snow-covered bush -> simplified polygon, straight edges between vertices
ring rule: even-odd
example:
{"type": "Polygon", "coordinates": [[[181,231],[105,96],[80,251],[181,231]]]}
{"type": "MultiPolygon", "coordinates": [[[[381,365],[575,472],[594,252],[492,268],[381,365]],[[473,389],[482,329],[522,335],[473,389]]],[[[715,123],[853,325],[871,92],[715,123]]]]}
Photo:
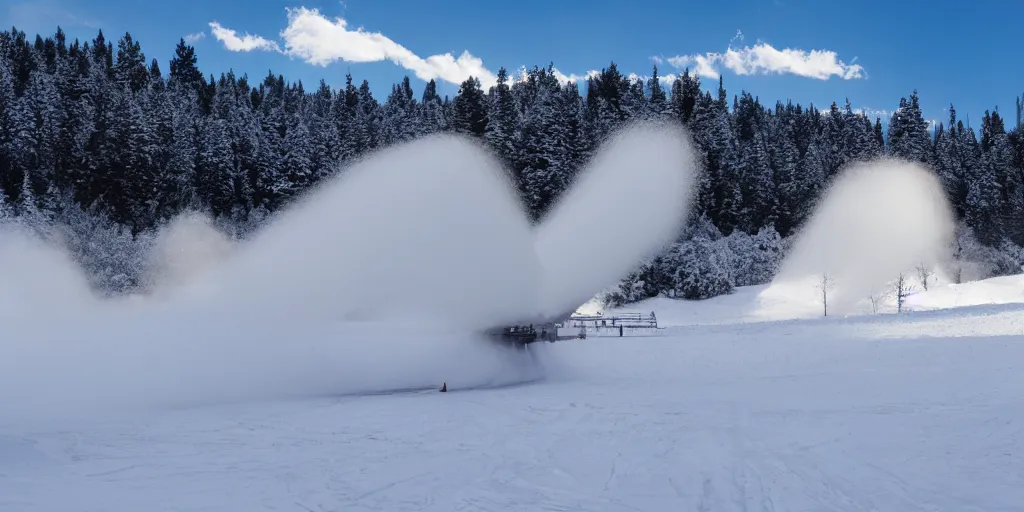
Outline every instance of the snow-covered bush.
{"type": "Polygon", "coordinates": [[[678,245],[678,256],[679,266],[676,272],[675,295],[681,298],[693,300],[704,299],[731,293],[735,286],[732,270],[733,263],[727,243],[715,242],[701,236],[678,245]]]}
{"type": "Polygon", "coordinates": [[[972,229],[962,222],[957,226],[956,233],[950,252],[942,263],[942,270],[952,282],[959,283],[990,278],[1000,276],[1017,274],[1021,272],[1020,249],[1010,242],[1004,242],[1000,248],[991,247],[981,244],[977,239],[972,229]]]}
{"type": "Polygon", "coordinates": [[[692,220],[687,226],[682,235],[683,239],[688,240],[700,237],[707,239],[713,242],[723,238],[722,233],[707,216],[706,213],[692,220]]]}
{"type": "Polygon", "coordinates": [[[137,289],[146,268],[147,258],[153,239],[152,233],[145,232],[133,236],[129,227],[115,223],[106,216],[96,212],[82,210],[76,204],[67,208],[56,217],[56,223],[52,228],[52,240],[63,248],[84,270],[92,287],[102,295],[120,295],[137,289]]]}
{"type": "Polygon", "coordinates": [[[772,227],[767,227],[759,230],[756,235],[751,236],[741,231],[736,231],[724,239],[731,254],[732,270],[736,286],[746,286],[766,284],[773,278],[782,260],[784,253],[781,235],[772,227]]]}
{"type": "Polygon", "coordinates": [[[674,275],[675,265],[671,258],[671,251],[640,265],[638,269],[631,273],[620,282],[618,291],[611,293],[606,297],[606,301],[610,306],[615,307],[655,297],[668,290],[672,289],[675,279],[674,275]]]}
{"type": "Polygon", "coordinates": [[[785,242],[773,227],[764,228],[752,236],[738,230],[725,238],[705,215],[692,221],[683,234],[685,241],[674,244],[659,256],[641,265],[618,284],[618,290],[607,295],[605,301],[614,307],[662,295],[694,300],[705,299],[731,292],[737,286],[758,285],[770,282],[785,255],[785,242]]]}

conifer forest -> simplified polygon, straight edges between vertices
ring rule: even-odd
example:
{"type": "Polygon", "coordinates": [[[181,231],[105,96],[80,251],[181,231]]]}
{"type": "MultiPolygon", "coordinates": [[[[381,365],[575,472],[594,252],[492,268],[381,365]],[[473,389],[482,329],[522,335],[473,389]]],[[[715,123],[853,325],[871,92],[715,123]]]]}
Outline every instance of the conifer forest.
{"type": "Polygon", "coordinates": [[[549,68],[535,67],[519,77],[500,69],[497,84],[486,91],[473,77],[462,83],[455,97],[441,97],[433,80],[415,92],[408,78],[397,84],[370,84],[347,75],[344,89],[298,83],[272,73],[256,80],[227,71],[206,75],[198,69],[195,49],[181,40],[168,66],[146,58],[140,44],[129,33],[112,42],[100,32],[93,41],[69,41],[59,28],[54,35],[30,35],[13,28],[0,36],[0,215],[60,239],[88,272],[95,288],[109,294],[130,293],[145,285],[140,278],[143,252],[161,226],[184,211],[206,213],[227,235],[241,240],[309,188],[374,150],[439,132],[455,132],[479,139],[509,168],[531,220],[539,220],[606,136],[631,119],[662,120],[687,126],[698,148],[703,163],[691,225],[665,253],[640,267],[620,285],[612,300],[622,304],[662,294],[695,300],[731,292],[734,287],[768,282],[796,233],[831,180],[847,163],[888,155],[925,163],[939,176],[960,224],[950,259],[972,262],[973,279],[1020,272],[1024,235],[1024,142],[1017,126],[1010,131],[998,111],[986,112],[977,131],[965,125],[951,104],[948,118],[932,128],[923,118],[916,91],[908,91],[885,125],[854,110],[846,99],[822,107],[782,102],[768,104],[749,91],[728,93],[723,79],[709,85],[687,71],[665,86],[655,68],[648,79],[631,78],[611,64],[582,83],[560,83],[549,68]]]}

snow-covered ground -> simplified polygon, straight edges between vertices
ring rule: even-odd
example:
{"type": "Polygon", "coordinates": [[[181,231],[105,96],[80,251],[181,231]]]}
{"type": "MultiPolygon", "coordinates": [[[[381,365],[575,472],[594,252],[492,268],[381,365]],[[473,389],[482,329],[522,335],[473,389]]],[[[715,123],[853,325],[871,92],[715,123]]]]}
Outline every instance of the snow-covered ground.
{"type": "Polygon", "coordinates": [[[915,296],[914,313],[765,320],[747,313],[763,289],[740,289],[733,295],[702,302],[653,301],[630,309],[656,311],[666,328],[659,337],[587,339],[540,346],[547,379],[505,388],[367,396],[331,396],[278,402],[238,403],[69,422],[26,423],[0,413],[0,510],[23,511],[361,511],[708,510],[1017,511],[1024,502],[1024,403],[1022,279],[1013,277],[955,286],[940,284],[915,296]]]}
{"type": "MultiPolygon", "coordinates": [[[[730,294],[699,301],[686,301],[661,297],[647,300],[618,309],[604,310],[596,299],[581,307],[580,311],[592,314],[600,312],[610,316],[621,311],[648,313],[655,311],[660,326],[710,325],[820,318],[823,312],[819,285],[814,280],[738,288],[730,294]]],[[[1024,304],[1024,275],[1014,275],[958,284],[954,284],[940,274],[930,275],[927,291],[916,275],[908,274],[908,289],[904,305],[904,313],[915,313],[956,308],[1013,304],[1024,304]]],[[[869,321],[861,317],[873,315],[888,315],[896,312],[897,306],[894,290],[886,288],[876,293],[877,311],[873,309],[869,298],[865,298],[853,306],[852,311],[830,315],[869,321]]]]}

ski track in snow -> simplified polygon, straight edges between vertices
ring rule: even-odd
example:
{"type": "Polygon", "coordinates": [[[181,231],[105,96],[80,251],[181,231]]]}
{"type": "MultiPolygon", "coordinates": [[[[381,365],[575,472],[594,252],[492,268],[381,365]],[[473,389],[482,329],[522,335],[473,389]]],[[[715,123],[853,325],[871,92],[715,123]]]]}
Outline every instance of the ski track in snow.
{"type": "Polygon", "coordinates": [[[669,328],[666,336],[562,342],[542,347],[572,365],[572,374],[527,385],[446,393],[430,392],[384,396],[343,396],[184,409],[71,424],[23,425],[0,415],[0,511],[157,511],[272,510],[289,511],[806,511],[1010,511],[1024,503],[1021,428],[1024,417],[1023,379],[1019,311],[977,308],[895,317],[669,328]],[[967,326],[984,326],[989,337],[899,338],[912,331],[923,337],[939,333],[971,335],[967,326]]]}

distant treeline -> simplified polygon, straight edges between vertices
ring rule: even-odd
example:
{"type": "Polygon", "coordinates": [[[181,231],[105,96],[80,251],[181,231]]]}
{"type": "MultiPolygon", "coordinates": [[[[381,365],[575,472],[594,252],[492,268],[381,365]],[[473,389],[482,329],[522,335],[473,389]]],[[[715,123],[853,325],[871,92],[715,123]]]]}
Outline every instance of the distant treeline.
{"type": "MultiPolygon", "coordinates": [[[[604,138],[624,123],[638,119],[659,119],[687,125],[697,143],[706,170],[699,183],[693,232],[705,233],[709,241],[734,234],[779,247],[807,218],[817,197],[845,163],[886,154],[926,163],[938,173],[961,222],[980,243],[1015,258],[1024,239],[1024,144],[1017,130],[1008,132],[998,112],[985,113],[979,135],[959,121],[951,105],[949,120],[931,131],[920,111],[916,92],[901,100],[885,131],[881,122],[834,103],[826,109],[780,102],[768,107],[746,91],[729,97],[720,78],[716,93],[704,91],[699,77],[685,72],[664,88],[656,67],[648,80],[629,79],[613,63],[581,85],[558,82],[550,68],[533,67],[521,81],[500,70],[497,84],[485,92],[476,78],[465,80],[454,98],[441,97],[433,80],[416,96],[407,77],[379,101],[365,80],[357,85],[349,74],[344,90],[333,90],[322,81],[314,90],[271,73],[256,84],[231,72],[208,76],[199,71],[194,48],[180,40],[166,73],[155,59],[147,61],[139,43],[127,33],[113,44],[101,32],[91,41],[68,41],[61,30],[48,37],[12,30],[0,33],[0,208],[5,215],[52,222],[89,215],[101,217],[95,221],[135,241],[186,209],[206,212],[233,236],[243,237],[271,214],[354,159],[376,149],[437,132],[457,132],[482,139],[510,169],[532,220],[541,218],[604,138]]],[[[668,291],[697,299],[713,292],[683,293],[690,272],[708,273],[708,248],[699,245],[673,251],[672,267],[657,271],[658,277],[629,281],[630,300],[668,291]]],[[[732,265],[717,289],[767,280],[772,271],[753,269],[732,265]]],[[[100,286],[129,290],[137,281],[130,275],[100,286]]]]}

